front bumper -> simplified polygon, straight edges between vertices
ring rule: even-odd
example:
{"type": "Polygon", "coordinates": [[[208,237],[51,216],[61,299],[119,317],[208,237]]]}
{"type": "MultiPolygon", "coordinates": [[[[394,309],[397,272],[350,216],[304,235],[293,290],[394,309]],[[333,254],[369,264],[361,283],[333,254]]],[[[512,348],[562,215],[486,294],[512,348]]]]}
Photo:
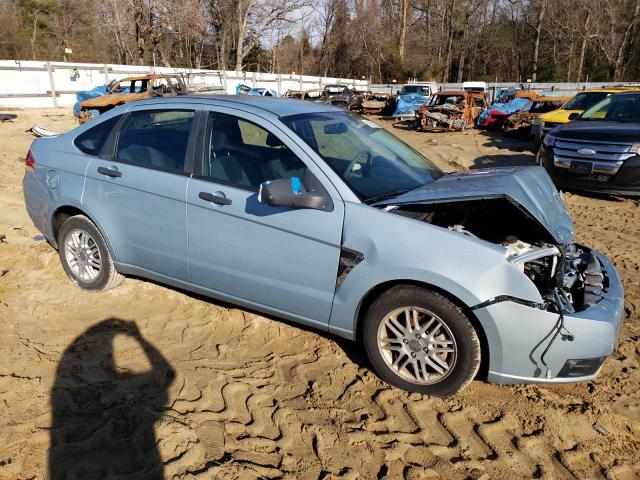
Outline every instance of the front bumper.
{"type": "Polygon", "coordinates": [[[549,369],[542,363],[541,357],[556,330],[558,314],[508,301],[499,302],[473,311],[485,330],[489,349],[489,382],[501,384],[524,383],[568,383],[591,380],[598,374],[602,360],[612,353],[620,331],[624,312],[623,288],[614,266],[603,254],[593,251],[602,266],[606,287],[599,302],[581,311],[563,316],[565,328],[576,338],[571,341],[559,335],[546,354],[545,359],[549,369]]]}
{"type": "Polygon", "coordinates": [[[555,165],[553,148],[548,148],[542,145],[537,155],[537,163],[545,168],[548,173],[558,187],[573,190],[582,190],[601,193],[635,196],[640,196],[640,156],[636,155],[624,161],[615,174],[611,175],[599,174],[577,174],[572,172],[567,168],[562,168],[555,165]]]}

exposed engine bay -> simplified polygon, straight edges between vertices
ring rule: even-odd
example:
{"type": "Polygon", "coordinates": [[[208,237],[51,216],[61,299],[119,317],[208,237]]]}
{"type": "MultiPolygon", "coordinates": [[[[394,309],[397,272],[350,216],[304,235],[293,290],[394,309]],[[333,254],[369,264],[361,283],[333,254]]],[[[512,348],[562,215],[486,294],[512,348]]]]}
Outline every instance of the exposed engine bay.
{"type": "Polygon", "coordinates": [[[607,286],[607,279],[598,260],[587,248],[574,244],[557,244],[547,230],[525,211],[505,197],[487,199],[396,205],[387,207],[388,211],[500,245],[505,249],[505,258],[526,275],[536,285],[545,303],[539,307],[560,313],[574,313],[598,302],[607,286]]]}

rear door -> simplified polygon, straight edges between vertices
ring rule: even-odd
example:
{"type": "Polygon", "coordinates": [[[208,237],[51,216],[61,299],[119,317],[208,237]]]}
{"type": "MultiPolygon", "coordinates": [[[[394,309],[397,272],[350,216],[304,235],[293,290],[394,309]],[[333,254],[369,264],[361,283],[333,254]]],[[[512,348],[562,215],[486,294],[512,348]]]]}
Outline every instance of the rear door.
{"type": "Polygon", "coordinates": [[[116,133],[108,143],[100,157],[94,158],[87,170],[87,178],[83,202],[99,220],[113,247],[115,260],[120,263],[182,280],[188,280],[187,229],[186,225],[185,194],[193,163],[193,137],[195,130],[195,110],[189,105],[171,104],[171,108],[147,106],[134,107],[122,120],[116,133]]]}
{"type": "Polygon", "coordinates": [[[330,315],[337,276],[344,211],[343,202],[334,187],[300,147],[270,122],[245,112],[220,107],[208,113],[202,145],[199,169],[190,182],[187,195],[187,209],[191,281],[196,284],[237,298],[325,325],[330,315]],[[258,202],[258,187],[263,181],[296,176],[306,183],[317,180],[332,199],[333,207],[327,211],[273,207],[258,202]]]}

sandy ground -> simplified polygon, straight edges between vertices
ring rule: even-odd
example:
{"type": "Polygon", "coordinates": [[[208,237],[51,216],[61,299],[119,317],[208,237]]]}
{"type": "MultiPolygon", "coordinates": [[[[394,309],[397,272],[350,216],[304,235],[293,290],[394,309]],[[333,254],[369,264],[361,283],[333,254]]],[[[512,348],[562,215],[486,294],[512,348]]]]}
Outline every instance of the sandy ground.
{"type": "MultiPolygon", "coordinates": [[[[23,131],[35,123],[60,131],[74,126],[69,110],[19,111],[15,122],[0,124],[0,463],[0,479],[46,478],[50,458],[53,479],[70,466],[70,478],[158,478],[227,478],[374,479],[461,478],[640,479],[640,208],[636,202],[569,194],[565,198],[575,220],[578,239],[610,255],[620,272],[626,288],[626,317],[619,344],[595,382],[564,386],[495,386],[476,379],[463,393],[445,401],[407,393],[388,386],[371,373],[360,351],[348,342],[131,277],[119,287],[106,293],[89,294],[73,286],[65,276],[55,251],[39,236],[24,210],[22,192],[23,158],[33,137],[23,131]]],[[[393,130],[448,170],[533,162],[531,151],[514,141],[503,141],[500,136],[475,131],[459,134],[428,134],[393,130]]]]}

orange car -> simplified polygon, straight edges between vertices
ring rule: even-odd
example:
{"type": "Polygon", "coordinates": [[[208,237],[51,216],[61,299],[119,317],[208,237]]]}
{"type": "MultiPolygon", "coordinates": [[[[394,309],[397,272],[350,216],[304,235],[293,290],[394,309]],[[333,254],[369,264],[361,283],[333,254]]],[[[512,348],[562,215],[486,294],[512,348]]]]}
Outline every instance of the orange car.
{"type": "Polygon", "coordinates": [[[528,110],[523,110],[515,113],[507,118],[503,124],[502,129],[503,133],[507,134],[517,134],[526,136],[530,135],[534,120],[544,113],[556,110],[569,100],[570,97],[550,96],[540,96],[535,99],[528,110]]]}
{"type": "Polygon", "coordinates": [[[488,99],[486,93],[482,92],[460,90],[462,91],[442,91],[434,94],[428,102],[420,107],[416,116],[415,126],[417,130],[434,132],[449,131],[462,131],[468,128],[472,128],[477,117],[488,105],[488,99]]]}
{"type": "Polygon", "coordinates": [[[80,106],[79,123],[83,124],[97,114],[103,113],[119,105],[133,101],[152,97],[181,95],[187,93],[187,88],[184,79],[179,75],[150,74],[150,75],[135,77],[129,77],[116,81],[111,82],[108,92],[104,95],[81,102],[80,106]]]}

